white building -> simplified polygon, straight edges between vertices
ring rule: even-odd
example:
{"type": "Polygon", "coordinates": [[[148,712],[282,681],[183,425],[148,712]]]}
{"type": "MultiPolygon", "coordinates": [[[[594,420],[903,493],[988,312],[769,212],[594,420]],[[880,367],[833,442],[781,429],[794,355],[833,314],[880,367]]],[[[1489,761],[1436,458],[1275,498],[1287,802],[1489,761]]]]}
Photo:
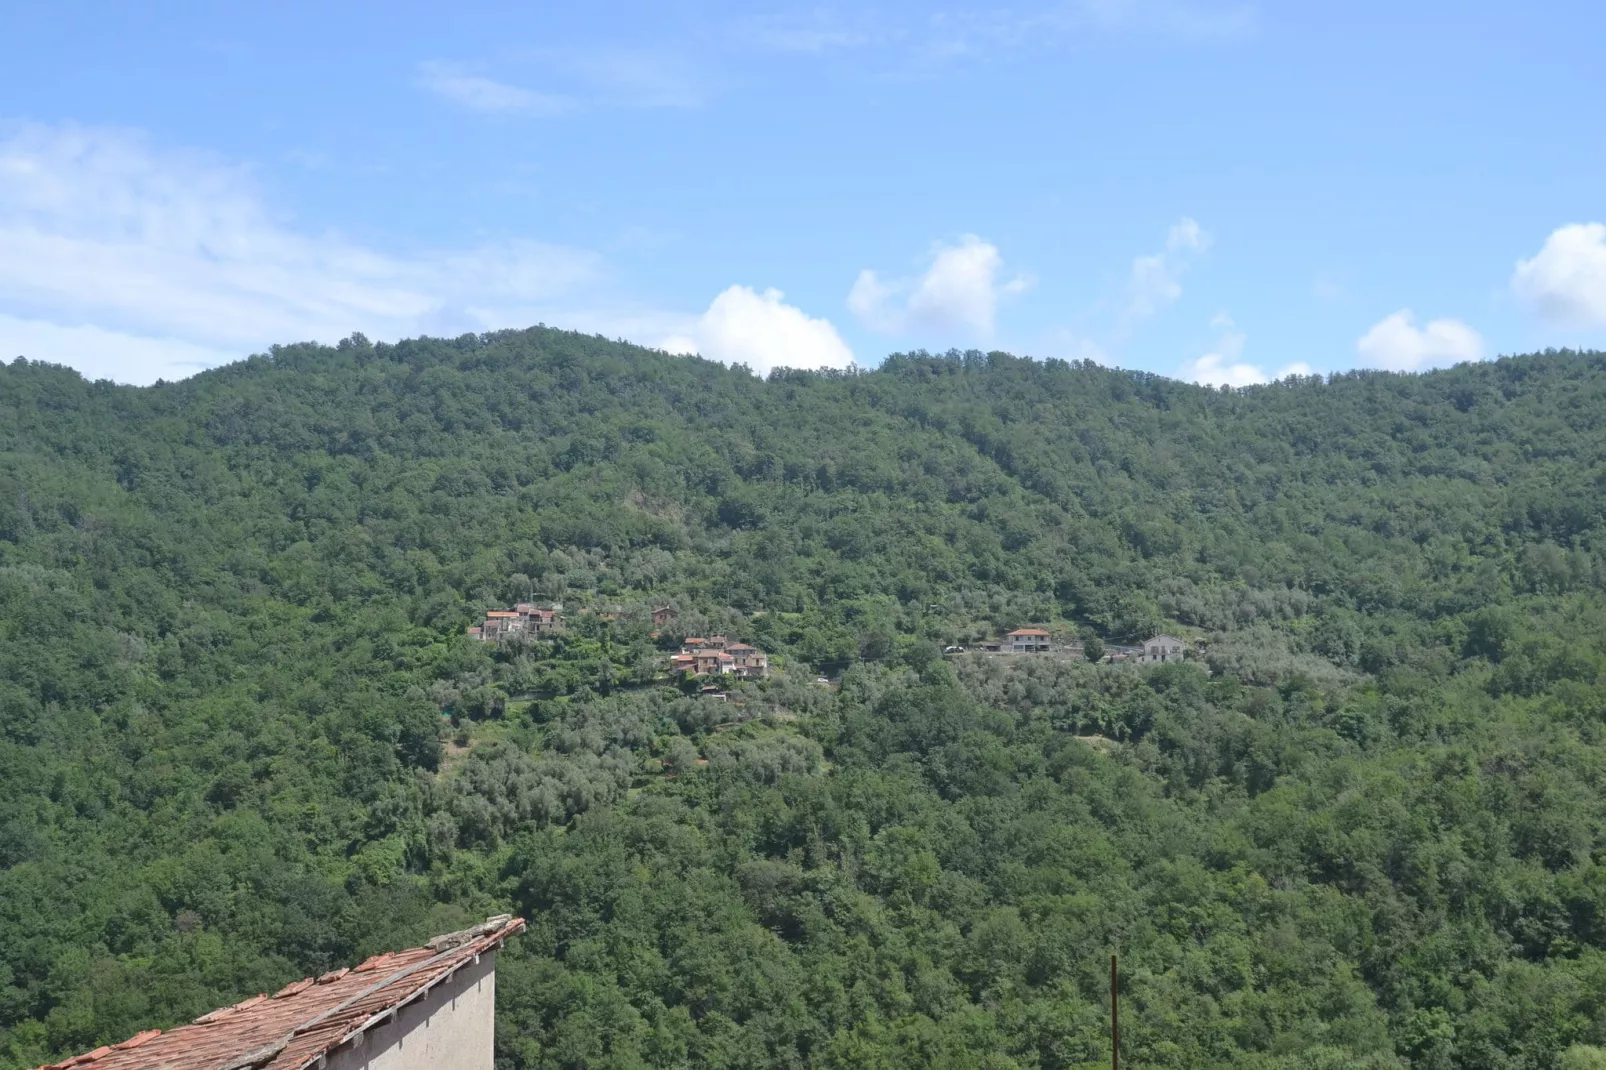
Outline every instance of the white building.
{"type": "Polygon", "coordinates": [[[1034,628],[1022,628],[1006,634],[1002,647],[1003,652],[1014,653],[1048,653],[1052,650],[1049,633],[1045,630],[1034,628]]]}
{"type": "Polygon", "coordinates": [[[1184,660],[1186,644],[1181,640],[1171,636],[1161,634],[1145,641],[1142,648],[1142,652],[1135,660],[1142,664],[1150,664],[1184,660]]]}

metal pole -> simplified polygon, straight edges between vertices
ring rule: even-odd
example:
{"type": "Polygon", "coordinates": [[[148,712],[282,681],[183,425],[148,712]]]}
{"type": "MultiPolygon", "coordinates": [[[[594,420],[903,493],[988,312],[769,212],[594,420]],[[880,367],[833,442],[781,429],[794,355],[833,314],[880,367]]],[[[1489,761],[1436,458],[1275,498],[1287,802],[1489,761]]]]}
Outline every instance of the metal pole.
{"type": "Polygon", "coordinates": [[[1119,1046],[1118,993],[1118,964],[1116,955],[1112,953],[1110,961],[1111,1021],[1112,1049],[1112,1070],[1119,1070],[1119,1046]]]}

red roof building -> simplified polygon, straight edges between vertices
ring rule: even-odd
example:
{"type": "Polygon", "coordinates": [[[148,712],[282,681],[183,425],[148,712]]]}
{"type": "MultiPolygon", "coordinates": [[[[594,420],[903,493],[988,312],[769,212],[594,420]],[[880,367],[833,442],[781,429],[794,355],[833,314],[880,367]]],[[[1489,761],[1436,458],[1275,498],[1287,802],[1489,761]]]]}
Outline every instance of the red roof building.
{"type": "Polygon", "coordinates": [[[1046,653],[1051,651],[1050,635],[1046,630],[1035,628],[1021,628],[1007,634],[1002,645],[1002,651],[1010,653],[1046,653]]]}
{"type": "Polygon", "coordinates": [[[495,642],[513,635],[526,635],[539,636],[562,630],[562,621],[555,609],[541,607],[531,603],[518,603],[513,610],[494,610],[488,611],[482,624],[478,629],[470,629],[470,635],[486,642],[495,642]]]}
{"type": "Polygon", "coordinates": [[[294,982],[273,995],[258,995],[167,1031],[153,1030],[49,1066],[42,1070],[309,1070],[420,1070],[437,1067],[489,1070],[493,1067],[495,952],[526,926],[524,920],[503,915],[464,931],[436,937],[423,947],[373,956],[358,966],[294,982]]]}
{"type": "Polygon", "coordinates": [[[747,678],[756,678],[768,675],[767,655],[753,646],[739,642],[727,645],[726,636],[689,637],[684,640],[680,652],[668,659],[671,675],[734,675],[747,678]]]}

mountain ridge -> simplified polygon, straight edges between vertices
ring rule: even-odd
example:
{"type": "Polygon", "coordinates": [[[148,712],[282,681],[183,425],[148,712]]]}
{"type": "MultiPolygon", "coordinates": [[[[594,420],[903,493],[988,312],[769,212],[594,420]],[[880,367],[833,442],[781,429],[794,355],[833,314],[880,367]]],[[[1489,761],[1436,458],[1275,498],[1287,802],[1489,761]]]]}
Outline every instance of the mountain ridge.
{"type": "Polygon", "coordinates": [[[1412,375],[1353,373],[1226,391],[1093,366],[982,353],[898,354],[870,372],[749,372],[567,332],[537,329],[386,345],[290,346],[169,385],[122,388],[34,362],[0,367],[0,1065],[21,1067],[172,1021],[511,906],[532,920],[505,968],[499,1062],[510,1068],[586,1065],[1081,1065],[1106,1058],[1099,1001],[1109,949],[1131,964],[1129,1055],[1144,1066],[1550,1066],[1568,1046],[1606,1043],[1601,712],[1606,709],[1605,354],[1558,351],[1412,375]],[[787,667],[718,705],[665,688],[659,661],[677,636],[591,611],[670,600],[692,627],[755,640],[787,667]],[[1197,661],[1148,669],[1017,657],[943,659],[941,649],[1032,623],[1115,642],[1170,628],[1210,641],[1197,661]],[[550,644],[476,644],[464,632],[486,608],[531,597],[565,601],[572,627],[550,644]]]}

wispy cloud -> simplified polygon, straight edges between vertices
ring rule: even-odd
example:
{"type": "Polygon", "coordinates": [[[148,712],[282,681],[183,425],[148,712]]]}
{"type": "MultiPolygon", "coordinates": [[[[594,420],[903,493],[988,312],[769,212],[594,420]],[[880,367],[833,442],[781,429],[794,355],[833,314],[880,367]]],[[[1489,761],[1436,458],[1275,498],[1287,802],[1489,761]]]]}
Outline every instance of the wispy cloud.
{"type": "Polygon", "coordinates": [[[676,54],[648,49],[612,48],[594,49],[580,48],[547,58],[557,70],[576,81],[591,98],[600,103],[615,106],[653,108],[696,108],[705,104],[713,90],[711,80],[693,64],[676,54]]]}
{"type": "Polygon", "coordinates": [[[1204,42],[1237,40],[1251,36],[1258,30],[1258,20],[1254,7],[1244,3],[1217,4],[1176,2],[1169,0],[1076,0],[1045,9],[1034,21],[1069,32],[1099,30],[1161,36],[1204,42]]]}
{"type": "Polygon", "coordinates": [[[548,116],[564,114],[574,110],[577,103],[572,97],[539,92],[463,72],[445,63],[430,61],[420,65],[420,81],[424,87],[459,105],[478,112],[548,116]]]}
{"type": "Polygon", "coordinates": [[[1127,289],[1126,320],[1130,322],[1148,318],[1177,301],[1182,294],[1181,279],[1196,257],[1210,247],[1213,238],[1192,218],[1184,217],[1169,228],[1164,248],[1160,252],[1134,257],[1127,289]]]}
{"type": "Polygon", "coordinates": [[[799,15],[768,16],[745,19],[737,24],[735,36],[745,43],[786,52],[817,54],[872,45],[902,50],[916,69],[937,67],[961,59],[994,59],[1025,48],[1053,48],[1092,37],[1156,37],[1204,44],[1232,42],[1254,36],[1259,31],[1256,9],[1248,3],[1192,3],[1185,0],[1067,0],[1021,8],[946,7],[917,19],[892,20],[877,12],[849,9],[816,8],[799,15]]]}
{"type": "Polygon", "coordinates": [[[816,8],[802,14],[760,15],[741,19],[734,26],[733,35],[739,42],[782,52],[817,54],[883,43],[899,35],[871,12],[863,10],[841,12],[823,8],[816,8]]]}
{"type": "Polygon", "coordinates": [[[419,81],[423,87],[464,108],[486,114],[552,117],[595,108],[695,108],[705,104],[712,92],[712,81],[689,63],[675,55],[646,49],[609,48],[597,49],[579,48],[528,53],[515,62],[504,61],[502,66],[516,69],[539,68],[543,82],[562,87],[560,91],[536,90],[516,82],[523,79],[495,79],[476,72],[478,65],[455,64],[436,60],[419,64],[419,81]]]}
{"type": "Polygon", "coordinates": [[[385,251],[333,234],[298,229],[269,207],[246,169],[205,154],[157,149],[136,133],[95,128],[34,126],[19,127],[0,140],[0,352],[78,364],[74,352],[97,354],[96,362],[123,362],[111,377],[141,383],[297,339],[335,340],[355,331],[387,339],[418,333],[450,334],[532,323],[594,295],[606,269],[595,252],[528,241],[509,241],[462,248],[385,251]]]}
{"type": "Polygon", "coordinates": [[[1229,314],[1224,311],[1212,318],[1211,325],[1219,334],[1212,350],[1193,361],[1183,371],[1183,377],[1202,385],[1241,388],[1291,376],[1313,374],[1311,367],[1302,361],[1283,366],[1273,376],[1243,358],[1248,335],[1240,329],[1229,314]]]}

